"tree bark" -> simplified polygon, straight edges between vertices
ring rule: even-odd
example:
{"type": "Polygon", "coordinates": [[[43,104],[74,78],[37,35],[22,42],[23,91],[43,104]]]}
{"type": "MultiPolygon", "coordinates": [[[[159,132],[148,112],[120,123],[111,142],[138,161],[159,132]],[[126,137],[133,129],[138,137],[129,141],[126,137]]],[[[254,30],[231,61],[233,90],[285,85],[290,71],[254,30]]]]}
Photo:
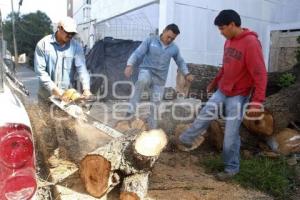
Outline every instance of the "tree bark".
{"type": "Polygon", "coordinates": [[[296,83],[296,84],[289,86],[291,87],[281,89],[278,93],[272,95],[266,98],[265,107],[272,113],[274,120],[274,132],[275,134],[288,126],[290,122],[294,121],[298,121],[300,118],[300,83],[296,83]]]}
{"type": "MultiPolygon", "coordinates": [[[[95,197],[101,197],[107,193],[120,182],[118,176],[125,176],[124,188],[128,188],[131,186],[126,186],[126,183],[132,181],[131,185],[139,181],[145,185],[146,176],[149,172],[158,158],[160,153],[165,147],[167,143],[167,138],[165,134],[162,130],[152,130],[147,132],[145,131],[140,134],[140,130],[131,130],[126,132],[130,135],[118,138],[116,138],[105,145],[86,155],[80,164],[80,174],[83,182],[88,193],[95,197]]],[[[143,199],[142,192],[138,193],[136,193],[139,198],[143,199]]],[[[134,192],[128,189],[124,189],[125,192],[134,192]]],[[[143,191],[144,186],[139,191],[143,191]]],[[[148,185],[148,178],[147,183],[148,185]]]]}
{"type": "Polygon", "coordinates": [[[128,199],[137,200],[144,199],[147,193],[148,189],[148,184],[149,172],[145,172],[145,173],[138,174],[134,174],[125,178],[123,181],[122,187],[121,190],[120,200],[130,200],[128,199]]]}
{"type": "Polygon", "coordinates": [[[267,142],[271,149],[275,152],[277,152],[284,155],[288,155],[292,153],[299,153],[300,151],[300,135],[298,131],[288,128],[286,128],[284,129],[275,135],[267,139],[267,142]]]}
{"type": "Polygon", "coordinates": [[[267,91],[267,96],[269,96],[278,92],[281,88],[278,84],[281,76],[286,73],[290,73],[296,77],[296,84],[300,82],[300,64],[296,64],[292,69],[286,71],[278,72],[269,72],[268,74],[267,91]]]}
{"type": "Polygon", "coordinates": [[[124,133],[133,129],[138,129],[136,130],[144,131],[148,129],[147,124],[141,119],[137,119],[139,118],[132,120],[122,120],[117,122],[114,128],[115,129],[119,131],[124,133]]]}
{"type": "Polygon", "coordinates": [[[214,120],[212,121],[208,130],[209,134],[208,135],[208,140],[209,140],[211,145],[215,147],[218,151],[222,151],[224,138],[225,122],[224,120],[218,119],[219,120],[214,120]]]}

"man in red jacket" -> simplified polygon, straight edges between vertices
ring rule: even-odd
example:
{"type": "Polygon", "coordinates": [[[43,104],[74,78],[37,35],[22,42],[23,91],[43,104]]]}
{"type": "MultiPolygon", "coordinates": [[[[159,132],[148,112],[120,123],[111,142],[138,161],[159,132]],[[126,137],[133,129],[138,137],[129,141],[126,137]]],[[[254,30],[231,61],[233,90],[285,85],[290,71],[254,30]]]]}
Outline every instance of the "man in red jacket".
{"type": "Polygon", "coordinates": [[[222,10],[215,19],[214,24],[218,26],[220,33],[227,39],[224,46],[223,65],[215,78],[207,87],[207,92],[211,92],[215,89],[217,89],[200,112],[190,128],[180,135],[179,140],[181,144],[188,149],[192,148],[194,140],[198,137],[202,137],[212,120],[217,118],[221,114],[225,114],[225,118],[226,122],[223,145],[223,159],[225,167],[223,172],[218,173],[216,177],[220,180],[225,180],[230,178],[239,172],[239,161],[240,141],[239,130],[245,110],[244,108],[247,107],[247,116],[254,117],[259,117],[261,113],[262,104],[265,99],[265,95],[267,78],[266,69],[263,58],[261,46],[256,33],[245,28],[241,28],[241,20],[239,14],[233,10],[222,10]],[[218,113],[218,110],[225,108],[223,112],[218,113]],[[251,99],[249,104],[249,99],[251,99]]]}

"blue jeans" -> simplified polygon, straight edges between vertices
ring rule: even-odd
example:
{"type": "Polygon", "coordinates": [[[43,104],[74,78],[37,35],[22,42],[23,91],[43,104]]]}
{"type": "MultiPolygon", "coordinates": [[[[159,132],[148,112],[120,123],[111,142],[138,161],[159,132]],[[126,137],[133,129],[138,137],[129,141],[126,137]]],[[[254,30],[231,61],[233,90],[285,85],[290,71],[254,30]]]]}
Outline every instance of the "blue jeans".
{"type": "Polygon", "coordinates": [[[149,89],[150,99],[151,104],[150,107],[150,115],[148,118],[148,124],[150,129],[156,129],[158,126],[158,120],[157,122],[158,114],[158,107],[163,95],[164,90],[164,86],[156,84],[153,82],[153,78],[151,72],[148,70],[143,69],[139,71],[138,79],[135,84],[134,91],[133,95],[129,102],[130,102],[132,106],[130,110],[127,112],[132,113],[134,113],[139,102],[140,103],[141,96],[143,92],[145,89],[149,89]]]}
{"type": "Polygon", "coordinates": [[[249,97],[245,96],[234,96],[230,97],[226,96],[219,90],[217,90],[202,109],[195,120],[190,128],[183,133],[180,137],[180,141],[184,143],[191,144],[197,136],[205,132],[209,126],[211,121],[218,118],[218,110],[220,110],[219,114],[223,117],[225,117],[221,115],[226,115],[225,120],[226,120],[225,127],[224,139],[223,144],[223,159],[225,166],[224,171],[231,173],[238,173],[240,165],[239,161],[240,159],[240,140],[239,129],[243,118],[244,112],[243,106],[249,101],[249,97]],[[225,113],[222,111],[224,109],[225,113]]]}

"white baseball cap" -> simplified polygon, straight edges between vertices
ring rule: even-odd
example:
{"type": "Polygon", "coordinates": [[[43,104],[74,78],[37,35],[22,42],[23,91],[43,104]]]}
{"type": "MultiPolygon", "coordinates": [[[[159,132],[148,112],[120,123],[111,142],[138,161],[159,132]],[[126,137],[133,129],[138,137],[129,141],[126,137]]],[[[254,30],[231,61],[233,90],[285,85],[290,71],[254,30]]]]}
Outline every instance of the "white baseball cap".
{"type": "Polygon", "coordinates": [[[67,32],[73,33],[77,33],[77,29],[76,31],[77,26],[75,20],[73,18],[69,17],[66,17],[62,19],[58,22],[58,26],[64,27],[62,28],[67,32]]]}

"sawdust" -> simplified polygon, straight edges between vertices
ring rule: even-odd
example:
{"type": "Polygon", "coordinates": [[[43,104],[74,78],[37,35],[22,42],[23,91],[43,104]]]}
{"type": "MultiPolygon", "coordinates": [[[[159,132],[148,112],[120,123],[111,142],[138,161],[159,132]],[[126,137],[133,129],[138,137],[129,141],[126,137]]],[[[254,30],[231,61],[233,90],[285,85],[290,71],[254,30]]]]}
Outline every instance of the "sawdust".
{"type": "MultiPolygon", "coordinates": [[[[271,197],[261,192],[243,188],[239,185],[228,182],[220,182],[216,180],[212,174],[206,173],[199,163],[201,158],[201,152],[196,155],[189,152],[182,152],[177,150],[175,151],[166,151],[162,153],[154,168],[150,177],[148,196],[148,200],[201,200],[226,199],[230,200],[235,199],[243,200],[254,199],[272,199],[271,197]]],[[[93,143],[90,146],[100,145],[96,143],[99,139],[91,134],[92,130],[85,127],[75,127],[79,133],[76,138],[68,136],[69,133],[63,137],[58,137],[58,141],[56,145],[62,145],[69,148],[67,156],[65,150],[61,150],[62,157],[67,157],[71,155],[76,156],[76,148],[81,148],[88,147],[87,142],[93,143]],[[75,145],[72,143],[84,140],[81,138],[88,138],[84,143],[75,145]]],[[[36,108],[29,112],[36,131],[38,136],[37,141],[41,139],[42,128],[44,124],[42,123],[37,111],[36,108]]],[[[77,192],[84,192],[81,182],[78,176],[75,173],[75,177],[72,177],[72,185],[67,180],[69,188],[70,188],[77,192]],[[82,188],[79,190],[75,188],[82,188]],[[71,186],[75,186],[72,189],[71,186]]],[[[112,200],[118,199],[119,190],[113,190],[107,199],[112,200]]],[[[41,166],[42,168],[57,167],[61,166],[49,166],[51,159],[44,163],[45,166],[41,166]]],[[[52,138],[54,137],[53,133],[48,132],[48,138],[52,138]]],[[[49,169],[53,172],[56,169],[49,169]]],[[[61,135],[62,133],[57,134],[61,135]]]]}

